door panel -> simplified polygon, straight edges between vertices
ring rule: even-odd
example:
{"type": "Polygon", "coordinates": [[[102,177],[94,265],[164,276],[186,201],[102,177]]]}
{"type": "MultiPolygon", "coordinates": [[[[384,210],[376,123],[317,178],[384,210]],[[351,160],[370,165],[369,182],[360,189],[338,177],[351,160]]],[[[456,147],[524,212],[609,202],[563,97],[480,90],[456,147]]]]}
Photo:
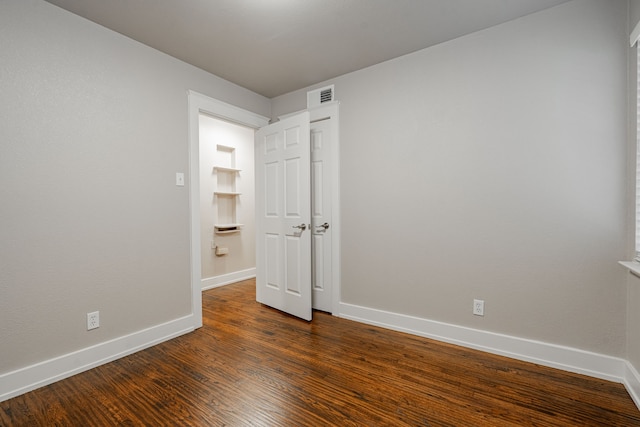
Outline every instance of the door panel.
{"type": "Polygon", "coordinates": [[[256,297],[257,301],[306,320],[312,320],[311,302],[311,233],[309,229],[311,213],[310,185],[310,133],[308,113],[301,113],[260,129],[256,134],[256,227],[257,231],[256,248],[256,297]]]}
{"type": "Polygon", "coordinates": [[[308,189],[303,193],[300,187],[301,173],[301,169],[300,158],[294,158],[284,160],[285,184],[285,194],[286,216],[288,218],[302,218],[301,209],[302,211],[301,199],[309,197],[308,189]]]}
{"type": "Polygon", "coordinates": [[[307,282],[303,283],[301,268],[302,264],[301,256],[302,256],[301,252],[304,252],[301,247],[301,239],[295,236],[291,236],[287,235],[285,238],[285,246],[286,254],[285,258],[286,268],[286,292],[299,297],[304,291],[302,287],[309,283],[307,282]]]}
{"type": "Polygon", "coordinates": [[[278,236],[271,234],[267,234],[264,236],[265,240],[265,265],[266,267],[264,273],[266,281],[265,285],[273,289],[277,290],[280,288],[279,267],[280,263],[278,236]]]}
{"type": "Polygon", "coordinates": [[[279,212],[278,181],[278,162],[273,162],[264,165],[265,172],[263,177],[265,195],[264,196],[265,206],[264,215],[267,217],[272,217],[276,218],[279,216],[279,212]]]}
{"type": "MultiPolygon", "coordinates": [[[[312,249],[313,254],[312,275],[313,292],[320,292],[327,291],[325,287],[324,268],[325,270],[324,261],[324,236],[314,234],[312,240],[313,244],[312,249]]],[[[314,300],[313,308],[317,308],[317,302],[314,300]]]]}

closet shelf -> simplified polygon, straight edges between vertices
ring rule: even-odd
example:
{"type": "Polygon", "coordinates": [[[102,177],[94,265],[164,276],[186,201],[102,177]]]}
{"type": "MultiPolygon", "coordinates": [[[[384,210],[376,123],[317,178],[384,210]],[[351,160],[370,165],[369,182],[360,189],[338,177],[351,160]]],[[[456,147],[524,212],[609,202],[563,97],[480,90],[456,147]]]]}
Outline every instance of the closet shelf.
{"type": "Polygon", "coordinates": [[[235,223],[233,224],[214,224],[215,233],[218,234],[228,234],[232,233],[239,232],[241,227],[244,225],[242,224],[235,223]]]}
{"type": "Polygon", "coordinates": [[[212,162],[213,166],[213,172],[216,176],[216,186],[213,190],[217,212],[216,219],[214,219],[214,234],[223,234],[240,233],[242,224],[237,223],[237,212],[241,193],[237,191],[241,187],[237,187],[240,169],[236,167],[236,148],[229,146],[217,144],[216,149],[216,160],[212,162]]]}
{"type": "Polygon", "coordinates": [[[216,171],[229,172],[239,172],[242,170],[240,169],[227,167],[219,166],[214,166],[214,170],[216,171]]]}

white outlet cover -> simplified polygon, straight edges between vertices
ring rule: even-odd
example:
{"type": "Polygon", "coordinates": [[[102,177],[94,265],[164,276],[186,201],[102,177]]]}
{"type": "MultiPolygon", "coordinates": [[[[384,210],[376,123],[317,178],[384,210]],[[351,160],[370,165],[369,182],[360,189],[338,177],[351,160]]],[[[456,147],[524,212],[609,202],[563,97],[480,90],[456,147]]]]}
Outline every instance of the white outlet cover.
{"type": "Polygon", "coordinates": [[[474,299],[473,304],[473,314],[479,316],[484,316],[484,300],[482,300],[474,299]]]}
{"type": "Polygon", "coordinates": [[[99,311],[88,313],[87,314],[87,330],[90,330],[98,328],[100,323],[99,322],[99,311]]]}

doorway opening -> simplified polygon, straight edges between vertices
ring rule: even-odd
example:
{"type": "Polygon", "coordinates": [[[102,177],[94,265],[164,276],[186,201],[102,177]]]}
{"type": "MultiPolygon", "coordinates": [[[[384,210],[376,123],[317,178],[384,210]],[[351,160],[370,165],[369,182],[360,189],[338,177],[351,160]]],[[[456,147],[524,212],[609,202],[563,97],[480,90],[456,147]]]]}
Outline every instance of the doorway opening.
{"type": "Polygon", "coordinates": [[[201,262],[202,290],[205,290],[254,277],[255,273],[255,226],[254,129],[201,113],[199,117],[200,216],[201,222],[201,262]]]}
{"type": "Polygon", "coordinates": [[[268,118],[211,98],[193,91],[188,91],[188,120],[189,155],[190,215],[190,233],[191,237],[190,252],[191,269],[190,273],[191,293],[192,297],[191,310],[194,328],[202,327],[202,250],[200,186],[200,115],[205,115],[247,127],[255,130],[268,125],[268,118]]]}

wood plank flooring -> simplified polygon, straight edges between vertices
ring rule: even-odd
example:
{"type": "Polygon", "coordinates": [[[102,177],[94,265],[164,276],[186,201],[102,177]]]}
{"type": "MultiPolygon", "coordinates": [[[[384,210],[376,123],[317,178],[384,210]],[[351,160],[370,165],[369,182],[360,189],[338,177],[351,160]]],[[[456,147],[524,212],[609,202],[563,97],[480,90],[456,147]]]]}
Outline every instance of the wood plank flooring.
{"type": "Polygon", "coordinates": [[[250,280],[203,293],[204,326],[197,331],[10,400],[0,403],[0,426],[640,426],[640,413],[622,385],[556,370],[345,320],[317,311],[312,323],[298,320],[255,302],[255,282],[250,280]]]}

